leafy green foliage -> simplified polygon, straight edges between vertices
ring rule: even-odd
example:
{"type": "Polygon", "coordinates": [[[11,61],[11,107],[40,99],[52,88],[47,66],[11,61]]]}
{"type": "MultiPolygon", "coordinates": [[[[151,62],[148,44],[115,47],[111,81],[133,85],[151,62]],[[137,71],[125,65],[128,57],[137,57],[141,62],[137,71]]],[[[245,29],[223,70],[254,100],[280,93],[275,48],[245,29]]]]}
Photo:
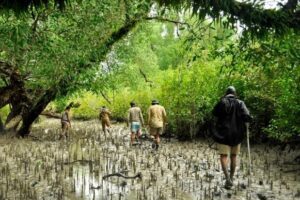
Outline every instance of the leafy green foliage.
{"type": "Polygon", "coordinates": [[[207,0],[157,0],[160,5],[171,6],[180,11],[183,10],[190,10],[191,8],[193,14],[198,16],[200,20],[204,20],[208,17],[213,19],[218,22],[220,22],[222,18],[226,17],[228,21],[224,23],[225,27],[234,26],[239,22],[246,26],[245,32],[249,33],[253,36],[260,38],[266,36],[271,32],[275,32],[278,36],[289,32],[288,31],[292,29],[295,31],[299,32],[300,28],[299,23],[299,0],[290,0],[284,5],[279,6],[278,9],[272,8],[264,8],[263,4],[267,1],[248,1],[226,0],[213,0],[215,1],[207,0]]]}
{"type": "MultiPolygon", "coordinates": [[[[125,119],[130,101],[134,100],[143,109],[144,117],[152,99],[158,99],[166,109],[169,121],[169,130],[184,138],[191,138],[198,134],[212,120],[211,110],[229,85],[234,85],[237,89],[239,98],[245,101],[253,116],[252,131],[254,137],[259,137],[264,134],[279,140],[285,140],[294,135],[300,134],[299,119],[300,109],[299,82],[300,38],[298,33],[297,18],[293,18],[297,10],[287,7],[277,10],[266,10],[260,5],[228,0],[224,1],[158,1],[165,5],[175,5],[182,12],[182,7],[188,8],[185,12],[175,13],[170,10],[156,10],[161,16],[149,18],[150,1],[114,1],[85,0],[73,2],[62,12],[52,7],[40,6],[30,8],[31,13],[24,12],[18,15],[9,11],[4,13],[0,17],[0,59],[14,66],[24,79],[26,91],[34,98],[50,88],[58,89],[57,100],[47,108],[61,112],[70,101],[80,102],[81,106],[72,110],[73,116],[80,119],[97,118],[100,106],[106,105],[113,113],[113,118],[118,120],[125,119]],[[237,20],[246,25],[243,35],[229,29],[229,25],[235,25],[237,20]],[[187,18],[190,7],[194,7],[194,17],[187,18]],[[258,40],[252,38],[253,34],[257,36],[264,35],[258,40]],[[209,15],[213,20],[203,21],[209,15]]],[[[2,78],[0,82],[1,88],[8,84],[8,78],[2,78]]]]}

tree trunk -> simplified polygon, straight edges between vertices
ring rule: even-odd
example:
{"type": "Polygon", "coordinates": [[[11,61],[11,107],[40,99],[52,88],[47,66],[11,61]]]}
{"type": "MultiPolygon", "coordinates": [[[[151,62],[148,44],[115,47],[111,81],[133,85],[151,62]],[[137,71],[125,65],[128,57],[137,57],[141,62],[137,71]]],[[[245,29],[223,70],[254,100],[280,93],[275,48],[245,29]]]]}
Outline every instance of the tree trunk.
{"type": "Polygon", "coordinates": [[[23,137],[27,136],[30,132],[30,129],[32,124],[47,106],[51,101],[55,99],[57,92],[58,92],[56,88],[54,89],[50,89],[45,92],[45,93],[33,107],[29,110],[23,114],[23,122],[21,127],[18,131],[18,135],[22,136],[23,137]]]}
{"type": "Polygon", "coordinates": [[[15,91],[13,87],[11,86],[12,85],[8,86],[0,88],[0,108],[1,108],[8,104],[12,95],[13,95],[15,91]]]}
{"type": "Polygon", "coordinates": [[[0,134],[4,132],[4,129],[5,131],[4,125],[0,116],[0,134]]]}

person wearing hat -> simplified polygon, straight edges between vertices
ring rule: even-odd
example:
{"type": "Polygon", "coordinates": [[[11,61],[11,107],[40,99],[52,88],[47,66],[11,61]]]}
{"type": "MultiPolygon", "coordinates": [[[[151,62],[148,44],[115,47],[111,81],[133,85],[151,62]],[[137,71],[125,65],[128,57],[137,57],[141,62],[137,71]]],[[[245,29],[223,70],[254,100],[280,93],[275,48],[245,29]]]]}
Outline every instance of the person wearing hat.
{"type": "Polygon", "coordinates": [[[225,95],[221,99],[215,106],[213,110],[213,115],[217,118],[216,127],[216,131],[213,135],[214,140],[219,144],[217,145],[220,156],[221,165],[226,179],[225,184],[225,189],[230,189],[233,185],[233,179],[235,171],[236,165],[237,156],[240,151],[240,145],[246,134],[246,123],[250,122],[251,118],[249,111],[246,106],[244,102],[240,100],[236,97],[236,92],[235,87],[231,86],[227,88],[225,95]],[[228,160],[227,158],[230,154],[230,174],[228,174],[227,167],[228,160]]]}
{"type": "Polygon", "coordinates": [[[100,110],[99,118],[101,122],[102,128],[103,131],[106,136],[106,127],[109,129],[107,129],[109,133],[110,123],[110,118],[111,112],[104,106],[102,106],[102,108],[100,110]]]}
{"type": "Polygon", "coordinates": [[[134,141],[134,140],[139,138],[141,133],[141,126],[144,126],[144,121],[141,109],[138,107],[134,101],[130,102],[130,104],[131,108],[128,111],[127,126],[131,125],[130,126],[131,132],[131,140],[130,144],[132,145],[134,141]]]}
{"type": "Polygon", "coordinates": [[[163,106],[159,105],[159,102],[156,100],[152,100],[152,105],[149,107],[148,112],[148,122],[150,133],[153,137],[154,135],[154,143],[153,148],[158,149],[160,141],[160,136],[163,132],[163,128],[164,128],[167,122],[167,117],[165,109],[163,106]]]}

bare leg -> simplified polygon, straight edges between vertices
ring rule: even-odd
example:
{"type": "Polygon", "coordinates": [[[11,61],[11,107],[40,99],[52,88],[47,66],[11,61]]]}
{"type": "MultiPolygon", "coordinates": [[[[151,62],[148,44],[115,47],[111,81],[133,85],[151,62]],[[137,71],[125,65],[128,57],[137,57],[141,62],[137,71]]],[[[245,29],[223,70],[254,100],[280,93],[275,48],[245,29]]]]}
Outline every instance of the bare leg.
{"type": "Polygon", "coordinates": [[[107,128],[107,132],[110,133],[111,133],[110,128],[111,128],[110,121],[109,120],[105,122],[105,124],[107,128]]]}
{"type": "Polygon", "coordinates": [[[137,132],[136,137],[138,141],[141,135],[141,130],[140,128],[137,132]]]}
{"type": "Polygon", "coordinates": [[[159,133],[156,133],[155,137],[156,151],[158,149],[160,141],[160,137],[159,133]]]}
{"type": "Polygon", "coordinates": [[[105,138],[106,140],[106,126],[104,122],[102,120],[102,129],[104,133],[105,138]]]}
{"type": "Polygon", "coordinates": [[[226,178],[225,184],[225,188],[228,189],[230,189],[233,185],[233,184],[228,174],[227,167],[228,162],[227,155],[223,154],[221,154],[220,157],[222,169],[226,178]]]}
{"type": "Polygon", "coordinates": [[[65,138],[67,139],[69,135],[69,127],[68,125],[65,131],[65,138]]]}
{"type": "Polygon", "coordinates": [[[230,167],[230,179],[233,180],[234,175],[236,167],[237,157],[237,155],[235,154],[231,154],[230,159],[231,160],[230,167]]]}
{"type": "Polygon", "coordinates": [[[229,178],[228,171],[227,170],[227,166],[228,162],[227,155],[223,154],[220,155],[221,166],[225,176],[226,180],[230,179],[229,178]]]}
{"type": "Polygon", "coordinates": [[[156,141],[156,144],[159,145],[160,141],[160,135],[158,134],[157,133],[155,137],[156,141]]]}
{"type": "Polygon", "coordinates": [[[66,135],[67,130],[68,128],[68,124],[64,123],[62,123],[62,130],[61,134],[59,138],[59,140],[65,137],[66,135]]]}
{"type": "Polygon", "coordinates": [[[130,144],[132,145],[135,139],[135,137],[136,137],[134,132],[132,132],[131,135],[131,143],[130,144]]]}
{"type": "Polygon", "coordinates": [[[60,140],[64,137],[65,133],[64,127],[63,129],[62,127],[62,131],[59,137],[59,141],[60,140]]]}

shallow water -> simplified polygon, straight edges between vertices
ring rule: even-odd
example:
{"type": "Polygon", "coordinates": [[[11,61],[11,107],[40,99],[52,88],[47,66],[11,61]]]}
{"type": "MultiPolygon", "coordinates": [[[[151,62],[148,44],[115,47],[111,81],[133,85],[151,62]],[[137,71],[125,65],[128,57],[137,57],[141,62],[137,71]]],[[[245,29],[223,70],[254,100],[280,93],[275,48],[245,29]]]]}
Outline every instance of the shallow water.
{"type": "Polygon", "coordinates": [[[92,199],[99,199],[103,200],[114,199],[142,200],[167,199],[197,200],[204,199],[260,199],[264,198],[271,199],[300,199],[300,166],[291,161],[300,154],[299,150],[291,152],[285,151],[280,151],[278,147],[259,145],[253,146],[251,150],[253,167],[251,176],[248,175],[248,165],[245,144],[242,148],[237,171],[235,177],[235,185],[231,191],[223,189],[224,179],[220,166],[216,150],[209,148],[207,141],[179,142],[174,139],[163,141],[158,151],[152,151],[150,141],[143,140],[141,145],[129,147],[129,130],[121,125],[114,125],[111,133],[105,137],[97,121],[78,122],[74,123],[69,139],[65,141],[58,140],[60,125],[58,120],[47,120],[34,126],[32,132],[33,137],[26,139],[17,139],[4,136],[0,137],[0,199],[92,199]],[[104,180],[103,175],[120,172],[131,177],[141,171],[142,179],[127,179],[120,177],[110,177],[104,180]]]}

